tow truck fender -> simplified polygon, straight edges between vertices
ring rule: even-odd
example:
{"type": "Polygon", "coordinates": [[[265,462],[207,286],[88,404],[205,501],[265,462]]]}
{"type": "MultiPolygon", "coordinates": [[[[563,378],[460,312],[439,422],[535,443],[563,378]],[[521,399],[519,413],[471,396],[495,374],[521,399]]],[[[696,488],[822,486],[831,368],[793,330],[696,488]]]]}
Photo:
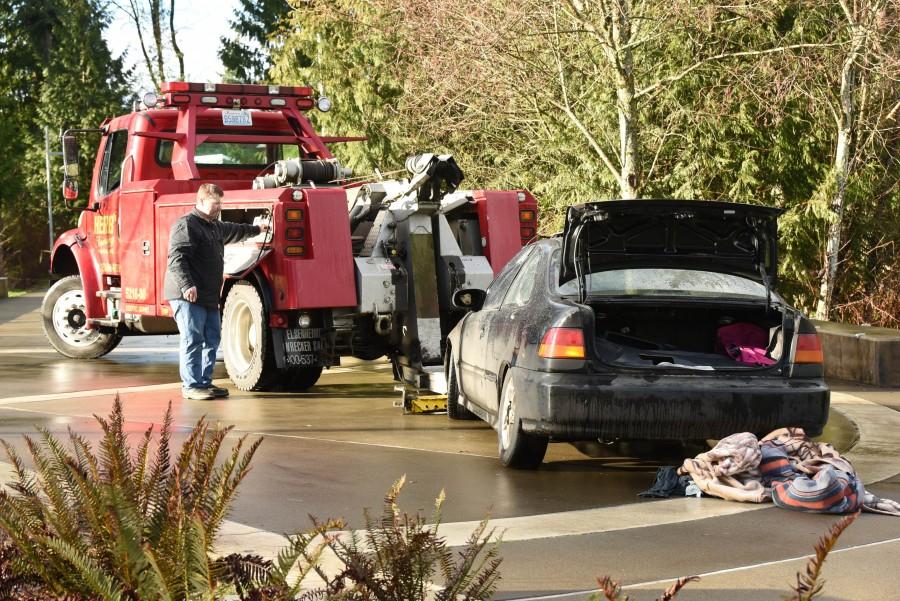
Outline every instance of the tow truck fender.
{"type": "Polygon", "coordinates": [[[96,293],[100,290],[100,276],[94,250],[86,237],[82,236],[76,228],[65,232],[59,236],[54,245],[51,257],[51,272],[66,275],[80,275],[84,292],[86,308],[86,315],[89,319],[94,318],[102,318],[106,316],[106,311],[102,299],[98,298],[96,293]]]}

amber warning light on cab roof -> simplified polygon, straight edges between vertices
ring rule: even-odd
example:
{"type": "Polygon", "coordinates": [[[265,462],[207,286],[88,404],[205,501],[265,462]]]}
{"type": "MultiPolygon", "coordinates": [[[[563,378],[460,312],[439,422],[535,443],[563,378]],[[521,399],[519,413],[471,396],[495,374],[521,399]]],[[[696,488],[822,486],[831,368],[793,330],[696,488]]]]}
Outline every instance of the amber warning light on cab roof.
{"type": "MultiPolygon", "coordinates": [[[[243,84],[201,83],[175,81],[162,83],[160,90],[164,106],[180,106],[191,105],[232,109],[248,108],[265,109],[280,109],[292,104],[301,110],[309,110],[315,107],[324,112],[331,108],[331,101],[323,96],[315,99],[312,88],[304,86],[290,86],[243,84]]],[[[144,101],[145,105],[151,106],[156,104],[148,93],[144,101]]]]}

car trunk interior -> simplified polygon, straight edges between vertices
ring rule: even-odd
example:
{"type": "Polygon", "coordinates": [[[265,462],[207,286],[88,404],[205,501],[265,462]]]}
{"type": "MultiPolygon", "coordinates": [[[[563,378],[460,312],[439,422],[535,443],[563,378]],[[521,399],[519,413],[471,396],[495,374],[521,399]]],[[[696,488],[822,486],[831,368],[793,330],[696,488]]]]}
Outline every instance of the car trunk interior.
{"type": "Polygon", "coordinates": [[[716,305],[690,304],[674,304],[671,300],[648,304],[646,300],[639,303],[586,303],[594,310],[597,354],[602,363],[637,368],[680,368],[701,371],[709,371],[759,369],[767,366],[742,362],[728,355],[723,347],[719,332],[720,328],[734,324],[754,324],[768,343],[759,353],[769,350],[768,356],[775,360],[780,360],[781,350],[789,341],[781,341],[783,313],[781,308],[755,304],[723,306],[720,301],[716,305]]]}

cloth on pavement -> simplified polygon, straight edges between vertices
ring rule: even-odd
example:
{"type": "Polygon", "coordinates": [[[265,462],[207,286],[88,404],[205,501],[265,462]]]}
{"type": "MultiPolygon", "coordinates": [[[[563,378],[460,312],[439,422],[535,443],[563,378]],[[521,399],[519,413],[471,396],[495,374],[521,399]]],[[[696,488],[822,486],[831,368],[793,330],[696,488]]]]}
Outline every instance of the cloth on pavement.
{"type": "Polygon", "coordinates": [[[760,442],[761,454],[760,469],[764,486],[771,487],[773,502],[779,507],[819,513],[851,513],[860,509],[863,502],[865,491],[851,464],[827,443],[816,443],[808,439],[802,429],[784,428],[771,433],[760,442]]]}
{"type": "Polygon", "coordinates": [[[688,475],[702,491],[713,496],[735,501],[759,503],[767,499],[770,493],[762,484],[759,471],[760,451],[758,440],[752,433],[745,432],[731,435],[723,439],[711,450],[700,454],[693,459],[686,459],[679,470],[679,474],[688,475]]]}
{"type": "Polygon", "coordinates": [[[865,492],[864,499],[864,508],[866,512],[878,513],[886,515],[900,516],[900,503],[889,499],[880,498],[870,492],[865,492]]]}
{"type": "Polygon", "coordinates": [[[657,469],[655,482],[649,489],[638,494],[639,497],[666,498],[673,496],[685,496],[686,487],[691,480],[686,476],[680,476],[674,466],[664,466],[657,469]]]}
{"type": "Polygon", "coordinates": [[[821,513],[848,513],[860,510],[891,515],[900,516],[900,503],[879,497],[866,492],[850,461],[840,455],[830,444],[811,441],[801,428],[781,428],[759,440],[751,433],[734,434],[721,440],[712,450],[685,461],[678,472],[691,477],[700,489],[708,494],[728,500],[748,502],[762,502],[771,500],[779,507],[796,510],[821,513]]]}

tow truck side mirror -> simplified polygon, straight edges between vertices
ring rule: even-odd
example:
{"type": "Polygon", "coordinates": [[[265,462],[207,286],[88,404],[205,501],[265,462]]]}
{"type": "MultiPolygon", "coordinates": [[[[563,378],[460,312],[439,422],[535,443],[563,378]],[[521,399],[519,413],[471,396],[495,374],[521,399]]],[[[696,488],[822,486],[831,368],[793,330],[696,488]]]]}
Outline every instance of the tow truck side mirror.
{"type": "Polygon", "coordinates": [[[472,311],[477,311],[481,309],[484,303],[486,296],[486,291],[479,289],[460,289],[455,292],[452,297],[452,304],[455,308],[472,311]]]}
{"type": "Polygon", "coordinates": [[[62,140],[63,170],[64,174],[63,189],[63,194],[66,201],[72,201],[78,199],[79,151],[78,143],[75,135],[63,135],[62,140]]]}

